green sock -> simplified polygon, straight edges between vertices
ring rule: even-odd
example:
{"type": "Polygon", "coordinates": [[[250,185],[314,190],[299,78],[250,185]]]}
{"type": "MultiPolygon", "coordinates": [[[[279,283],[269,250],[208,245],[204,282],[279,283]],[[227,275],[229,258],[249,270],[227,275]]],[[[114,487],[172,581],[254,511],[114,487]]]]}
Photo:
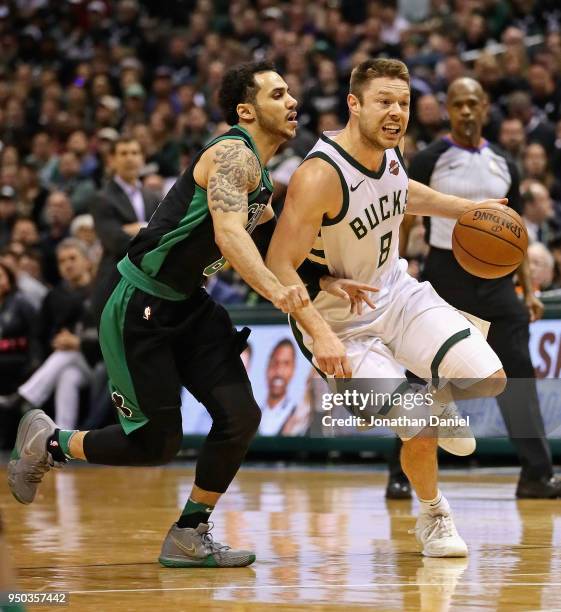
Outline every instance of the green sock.
{"type": "Polygon", "coordinates": [[[191,528],[195,529],[201,523],[207,523],[214,508],[214,506],[212,506],[194,501],[190,498],[189,498],[177,523],[179,528],[191,528]]]}
{"type": "Polygon", "coordinates": [[[71,453],[69,447],[70,441],[73,436],[79,430],[59,430],[58,435],[58,439],[61,451],[62,451],[66,458],[70,459],[74,458],[71,453]]]}

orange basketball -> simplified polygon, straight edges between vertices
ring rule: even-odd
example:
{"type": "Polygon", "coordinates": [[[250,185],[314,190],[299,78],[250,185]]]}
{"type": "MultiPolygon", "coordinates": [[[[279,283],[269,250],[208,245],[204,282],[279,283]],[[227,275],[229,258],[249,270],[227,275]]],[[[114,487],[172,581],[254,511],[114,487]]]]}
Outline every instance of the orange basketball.
{"type": "Polygon", "coordinates": [[[524,257],[528,246],[528,235],[522,219],[514,210],[507,206],[496,204],[483,207],[476,206],[463,213],[456,223],[453,231],[452,242],[453,252],[457,261],[467,272],[479,277],[489,279],[502,277],[512,272],[518,268],[524,257]]]}

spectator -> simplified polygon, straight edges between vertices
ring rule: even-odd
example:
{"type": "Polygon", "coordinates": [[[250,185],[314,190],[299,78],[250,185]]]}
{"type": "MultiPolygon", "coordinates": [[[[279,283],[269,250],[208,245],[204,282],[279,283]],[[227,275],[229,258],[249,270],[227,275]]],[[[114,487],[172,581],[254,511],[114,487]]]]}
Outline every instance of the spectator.
{"type": "Polygon", "coordinates": [[[66,144],[66,149],[76,154],[79,164],[79,176],[82,178],[93,178],[97,170],[98,162],[96,158],[89,150],[89,144],[88,139],[84,130],[75,130],[68,138],[66,144]]]}
{"type": "Polygon", "coordinates": [[[112,143],[110,163],[114,172],[114,177],[91,203],[90,209],[95,223],[95,229],[103,247],[103,255],[99,267],[97,278],[100,285],[113,273],[116,265],[125,254],[130,241],[145,225],[156,208],[159,201],[152,192],[142,187],[139,180],[140,172],[144,162],[139,142],[133,139],[123,137],[112,143]]]}
{"type": "Polygon", "coordinates": [[[17,217],[13,225],[11,237],[11,242],[17,242],[21,244],[26,248],[33,248],[38,246],[39,242],[39,234],[37,226],[31,218],[25,217],[17,217]]]}
{"type": "Polygon", "coordinates": [[[58,164],[58,159],[54,152],[53,142],[50,135],[47,132],[41,131],[35,134],[32,140],[31,154],[33,160],[37,163],[39,172],[39,178],[42,186],[48,188],[51,186],[58,164]]]}
{"type": "Polygon", "coordinates": [[[44,223],[43,218],[44,208],[49,192],[47,188],[41,184],[39,172],[39,166],[36,160],[31,156],[27,156],[20,167],[19,172],[19,189],[20,213],[32,217],[35,223],[41,227],[44,223]]]}
{"type": "Polygon", "coordinates": [[[30,338],[35,314],[35,310],[18,289],[15,275],[10,267],[3,260],[0,264],[0,393],[6,394],[12,392],[20,381],[29,373],[30,360],[30,338]]]}
{"type": "Polygon", "coordinates": [[[521,184],[523,203],[523,219],[527,229],[530,242],[539,242],[546,243],[552,237],[553,229],[551,222],[554,216],[554,211],[551,197],[546,187],[541,182],[531,180],[525,181],[521,184]]]}
{"type": "Polygon", "coordinates": [[[561,289],[561,234],[557,233],[559,234],[554,235],[548,244],[548,247],[552,254],[554,259],[554,273],[553,278],[552,287],[556,289],[561,289]]]}
{"type": "Polygon", "coordinates": [[[515,91],[508,98],[507,106],[509,118],[520,119],[524,128],[528,142],[540,142],[549,153],[553,153],[555,138],[555,131],[553,126],[549,123],[540,119],[534,112],[530,95],[529,93],[522,91],[515,91]]]}
{"type": "Polygon", "coordinates": [[[440,105],[436,97],[431,94],[425,94],[418,98],[416,106],[415,121],[415,126],[412,131],[418,147],[422,149],[429,145],[440,135],[446,127],[440,105]]]}
{"type": "Polygon", "coordinates": [[[146,114],[144,109],[146,94],[142,85],[138,83],[133,83],[125,89],[124,112],[124,118],[123,129],[131,128],[138,123],[144,123],[146,120],[146,114]]]}
{"type": "Polygon", "coordinates": [[[81,214],[87,210],[87,203],[95,191],[95,185],[92,179],[86,178],[82,178],[80,174],[80,160],[74,151],[69,150],[61,155],[57,171],[54,180],[56,187],[68,195],[73,208],[74,214],[81,214]]]}
{"type": "Polygon", "coordinates": [[[554,257],[545,245],[540,242],[534,242],[528,246],[528,253],[531,282],[536,295],[553,288],[555,261],[554,257]]]}
{"type": "Polygon", "coordinates": [[[540,110],[544,118],[548,121],[554,123],[561,119],[561,89],[555,79],[555,75],[540,64],[532,64],[528,71],[528,80],[534,106],[540,110]]]}
{"type": "Polygon", "coordinates": [[[52,285],[56,284],[59,280],[58,268],[56,261],[56,247],[63,239],[69,237],[69,229],[74,213],[71,203],[67,195],[61,191],[53,191],[49,196],[46,203],[45,211],[46,229],[41,235],[39,246],[43,257],[43,265],[44,277],[47,282],[52,285]]]}
{"type": "MultiPolygon", "coordinates": [[[[35,311],[23,296],[17,289],[14,275],[8,266],[0,261],[0,393],[7,394],[12,393],[28,374],[30,365],[30,343],[35,311]]],[[[0,405],[0,449],[10,448],[19,418],[19,413],[0,405]]]]}
{"type": "Polygon", "coordinates": [[[84,247],[80,241],[70,238],[59,244],[57,254],[60,275],[62,280],[59,286],[49,292],[41,309],[39,333],[42,340],[49,342],[43,346],[48,355],[31,377],[18,387],[16,394],[0,397],[0,407],[16,410],[42,407],[54,392],[55,396],[55,418],[62,428],[74,429],[78,423],[80,396],[80,389],[89,383],[92,375],[92,369],[80,350],[84,325],[88,315],[88,298],[91,291],[91,265],[84,247]]]}
{"type": "Polygon", "coordinates": [[[542,144],[536,143],[531,143],[525,149],[523,162],[524,178],[531,179],[540,182],[547,188],[554,202],[556,218],[561,217],[561,182],[555,178],[551,170],[547,154],[542,144]]]}
{"type": "Polygon", "coordinates": [[[161,111],[152,113],[150,120],[150,131],[152,139],[156,148],[156,152],[147,158],[147,162],[156,164],[158,173],[165,177],[177,177],[179,173],[179,165],[180,149],[179,144],[173,135],[175,124],[175,117],[171,114],[161,111]]]}
{"type": "Polygon", "coordinates": [[[5,246],[9,243],[17,216],[17,206],[15,190],[10,186],[5,186],[0,188],[0,247],[5,246]]]}
{"type": "Polygon", "coordinates": [[[42,261],[40,253],[36,250],[26,250],[18,251],[13,247],[19,243],[14,243],[0,251],[0,260],[12,273],[16,279],[17,285],[17,289],[37,312],[40,308],[48,290],[43,282],[42,273],[42,261]]]}
{"type": "Polygon", "coordinates": [[[501,122],[499,133],[499,144],[510,156],[513,161],[516,165],[519,172],[523,173],[523,156],[526,143],[526,138],[523,123],[518,119],[506,119],[501,122]]]}
{"type": "Polygon", "coordinates": [[[100,241],[95,231],[95,224],[92,214],[83,214],[74,218],[70,227],[70,236],[82,242],[86,246],[88,258],[92,266],[93,276],[96,274],[103,253],[103,249],[100,241]]]}
{"type": "Polygon", "coordinates": [[[305,94],[302,112],[309,116],[309,123],[308,128],[315,131],[317,128],[318,119],[321,113],[330,112],[336,114],[340,120],[346,116],[346,93],[339,80],[336,64],[332,60],[324,59],[319,62],[317,80],[308,90],[305,94]]]}

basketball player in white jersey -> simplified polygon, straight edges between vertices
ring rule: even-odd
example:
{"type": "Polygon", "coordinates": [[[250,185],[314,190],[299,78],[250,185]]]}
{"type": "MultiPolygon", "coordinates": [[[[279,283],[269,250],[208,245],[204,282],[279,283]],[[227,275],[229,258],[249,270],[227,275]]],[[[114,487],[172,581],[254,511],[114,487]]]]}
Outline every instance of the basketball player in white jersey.
{"type": "MultiPolygon", "coordinates": [[[[289,183],[285,205],[267,254],[267,265],[286,286],[299,282],[297,270],[304,261],[323,267],[325,274],[377,287],[374,309],[365,302],[359,312],[351,312],[347,300],[310,288],[311,305],[293,312],[292,328],[304,351],[313,356],[313,364],[327,376],[376,380],[377,388],[385,382],[394,386],[382,391],[398,392],[405,387],[404,367],[437,384],[439,401],[434,406],[437,415],[455,411],[445,403],[455,398],[494,396],[503,390],[506,378],[500,361],[481,333],[469,320],[439,297],[429,283],[419,283],[406,273],[406,261],[398,259],[398,231],[405,213],[456,218],[475,203],[440,193],[408,179],[400,151],[409,118],[410,88],[407,67],[398,60],[376,59],[362,62],[352,72],[348,97],[349,121],[342,131],[323,134],[289,183]],[[441,380],[455,381],[442,388],[441,380]]],[[[474,451],[474,439],[460,438],[460,431],[448,429],[445,441],[432,432],[401,428],[395,430],[404,442],[401,457],[402,466],[420,501],[421,508],[415,531],[424,555],[438,557],[467,556],[467,546],[454,527],[449,504],[438,488],[437,443],[457,455],[474,451]]],[[[398,416],[400,407],[392,407],[386,416],[398,416]]],[[[505,204],[505,200],[489,200],[485,203],[505,204]]],[[[325,278],[317,289],[325,289],[325,278]]]]}

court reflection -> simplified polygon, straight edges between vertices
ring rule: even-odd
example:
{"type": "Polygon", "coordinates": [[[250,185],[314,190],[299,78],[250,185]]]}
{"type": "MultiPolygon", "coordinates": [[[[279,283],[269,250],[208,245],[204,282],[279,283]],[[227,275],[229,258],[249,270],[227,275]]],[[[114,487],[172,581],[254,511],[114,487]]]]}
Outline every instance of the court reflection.
{"type": "Polygon", "coordinates": [[[469,473],[445,474],[442,487],[451,502],[457,526],[471,548],[469,559],[433,559],[421,557],[413,536],[406,532],[414,526],[417,503],[384,500],[385,475],[366,471],[244,470],[213,515],[215,539],[233,546],[254,548],[258,562],[248,569],[199,570],[164,569],[156,562],[163,537],[183,505],[193,477],[193,470],[180,467],[149,469],[71,468],[48,476],[35,504],[25,507],[13,502],[4,484],[0,489],[0,504],[5,510],[7,528],[23,590],[70,590],[77,610],[134,610],[156,605],[163,609],[202,610],[233,608],[256,610],[321,608],[327,610],[362,608],[397,610],[447,611],[474,605],[502,610],[552,609],[558,606],[558,585],[561,578],[561,501],[514,501],[513,478],[469,473]]]}

